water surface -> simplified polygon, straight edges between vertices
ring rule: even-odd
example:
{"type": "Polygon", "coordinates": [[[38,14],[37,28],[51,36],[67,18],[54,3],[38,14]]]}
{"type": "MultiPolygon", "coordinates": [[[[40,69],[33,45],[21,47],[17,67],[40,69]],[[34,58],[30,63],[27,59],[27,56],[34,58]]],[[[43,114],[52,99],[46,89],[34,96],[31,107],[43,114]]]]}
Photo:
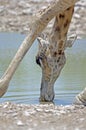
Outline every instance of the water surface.
{"type": "MultiPolygon", "coordinates": [[[[86,39],[82,39],[84,40],[77,40],[72,48],[68,49],[67,48],[66,54],[67,60],[66,64],[61,73],[59,78],[58,79],[55,84],[55,101],[54,99],[55,104],[64,104],[62,105],[70,104],[73,102],[75,95],[81,91],[85,86],[86,88],[86,39]]],[[[40,89],[41,77],[41,70],[39,66],[35,64],[35,56],[37,52],[37,50],[38,44],[36,40],[33,45],[24,58],[13,77],[10,83],[9,88],[7,92],[0,100],[0,102],[11,101],[17,103],[35,104],[39,104],[40,89]]],[[[15,54],[17,50],[21,44],[25,37],[26,36],[21,34],[15,33],[0,33],[0,77],[1,77],[7,68],[15,54]]]]}

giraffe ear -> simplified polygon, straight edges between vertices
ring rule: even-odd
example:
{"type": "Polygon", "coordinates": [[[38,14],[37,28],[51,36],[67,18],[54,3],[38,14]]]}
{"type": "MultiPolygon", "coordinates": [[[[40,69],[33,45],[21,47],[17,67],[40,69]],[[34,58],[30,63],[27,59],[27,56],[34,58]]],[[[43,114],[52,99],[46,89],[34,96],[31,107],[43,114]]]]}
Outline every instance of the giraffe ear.
{"type": "Polygon", "coordinates": [[[39,49],[42,48],[42,40],[44,40],[40,37],[37,37],[38,42],[39,46],[39,49]]]}
{"type": "Polygon", "coordinates": [[[75,35],[71,35],[68,39],[66,45],[66,47],[72,47],[72,46],[77,38],[77,36],[75,35]]]}
{"type": "Polygon", "coordinates": [[[49,42],[40,37],[37,38],[39,45],[39,50],[41,49],[45,49],[44,50],[48,47],[49,43],[49,42]]]}
{"type": "Polygon", "coordinates": [[[40,37],[37,38],[39,45],[39,49],[42,48],[44,48],[47,42],[45,42],[47,41],[40,37]]]}

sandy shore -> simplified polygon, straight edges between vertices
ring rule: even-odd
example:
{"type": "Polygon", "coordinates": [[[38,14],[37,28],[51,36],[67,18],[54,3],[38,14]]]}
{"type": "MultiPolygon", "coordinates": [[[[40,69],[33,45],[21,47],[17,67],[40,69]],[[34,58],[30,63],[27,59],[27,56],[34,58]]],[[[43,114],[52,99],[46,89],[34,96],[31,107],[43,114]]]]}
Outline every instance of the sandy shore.
{"type": "MultiPolygon", "coordinates": [[[[47,130],[86,130],[86,107],[82,106],[69,105],[65,106],[56,106],[52,104],[47,104],[33,105],[15,104],[7,102],[7,103],[0,104],[0,130],[47,130]]],[[[31,20],[34,20],[35,19],[34,14],[41,9],[46,8],[47,5],[51,3],[50,2],[49,0],[45,0],[41,2],[38,0],[0,0],[0,31],[7,32],[13,32],[28,33],[29,26],[31,22],[31,20]]],[[[83,38],[81,37],[85,37],[86,39],[86,1],[81,0],[80,2],[76,4],[75,11],[72,21],[70,29],[70,33],[76,33],[78,37],[83,38]]],[[[52,25],[52,21],[48,26],[48,31],[51,27],[52,25]]]]}
{"type": "Polygon", "coordinates": [[[86,107],[82,106],[66,105],[68,106],[56,106],[52,104],[48,104],[42,105],[43,104],[37,105],[29,105],[15,104],[7,102],[7,103],[0,104],[0,130],[34,130],[86,130],[86,107]]]}

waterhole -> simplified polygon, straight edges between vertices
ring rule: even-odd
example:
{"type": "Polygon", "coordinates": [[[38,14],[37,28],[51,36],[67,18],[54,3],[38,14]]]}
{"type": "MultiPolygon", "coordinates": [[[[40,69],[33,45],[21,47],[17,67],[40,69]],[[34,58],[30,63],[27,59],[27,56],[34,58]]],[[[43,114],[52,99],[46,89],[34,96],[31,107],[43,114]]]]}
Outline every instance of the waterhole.
{"type": "MultiPolygon", "coordinates": [[[[67,59],[66,64],[61,73],[55,84],[55,96],[54,103],[60,105],[60,104],[65,105],[73,103],[74,98],[76,94],[78,94],[85,86],[86,88],[86,39],[82,39],[80,40],[76,40],[72,48],[67,49],[66,52],[66,57],[67,59]]],[[[37,40],[36,40],[24,58],[21,63],[13,77],[9,85],[8,91],[7,92],[1,99],[0,97],[0,102],[6,102],[8,101],[17,103],[32,104],[39,104],[40,89],[41,79],[41,70],[39,66],[35,63],[35,57],[37,52],[38,44],[37,40]]],[[[0,33],[0,77],[2,76],[10,63],[16,52],[26,36],[26,35],[15,33],[0,33]]]]}

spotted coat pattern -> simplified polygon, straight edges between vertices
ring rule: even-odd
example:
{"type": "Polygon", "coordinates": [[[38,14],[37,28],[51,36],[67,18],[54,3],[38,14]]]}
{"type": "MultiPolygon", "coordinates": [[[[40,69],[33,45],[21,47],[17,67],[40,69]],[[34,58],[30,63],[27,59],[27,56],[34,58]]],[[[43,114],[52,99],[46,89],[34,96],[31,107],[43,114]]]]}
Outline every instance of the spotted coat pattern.
{"type": "Polygon", "coordinates": [[[74,10],[74,6],[73,6],[62,12],[55,17],[55,21],[53,26],[52,29],[51,33],[49,34],[49,38],[47,41],[45,38],[45,40],[40,37],[38,37],[39,47],[38,52],[36,58],[36,63],[39,64],[42,70],[42,76],[41,87],[40,100],[43,101],[52,101],[54,98],[54,84],[60,73],[65,64],[66,60],[65,56],[65,52],[64,52],[67,41],[67,36],[68,30],[71,20],[74,10]]]}

